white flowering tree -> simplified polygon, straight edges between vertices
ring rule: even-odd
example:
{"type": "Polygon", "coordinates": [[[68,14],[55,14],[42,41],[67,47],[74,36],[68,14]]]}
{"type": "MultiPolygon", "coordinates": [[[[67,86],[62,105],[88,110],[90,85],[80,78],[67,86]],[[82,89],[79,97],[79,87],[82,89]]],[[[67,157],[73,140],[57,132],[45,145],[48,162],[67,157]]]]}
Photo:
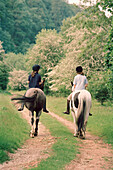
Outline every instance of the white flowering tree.
{"type": "Polygon", "coordinates": [[[15,68],[12,72],[10,72],[9,82],[8,85],[8,89],[17,90],[25,90],[26,89],[28,85],[27,86],[28,73],[26,71],[22,70],[17,71],[15,68]]]}

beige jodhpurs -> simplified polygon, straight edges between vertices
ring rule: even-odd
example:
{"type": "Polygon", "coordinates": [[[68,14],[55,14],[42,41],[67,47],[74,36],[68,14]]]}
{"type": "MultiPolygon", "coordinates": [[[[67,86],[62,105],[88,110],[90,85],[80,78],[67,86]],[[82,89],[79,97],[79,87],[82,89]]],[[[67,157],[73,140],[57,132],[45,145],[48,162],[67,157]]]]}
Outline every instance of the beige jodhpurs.
{"type": "Polygon", "coordinates": [[[67,100],[69,100],[69,102],[72,98],[72,93],[68,96],[67,100]]]}

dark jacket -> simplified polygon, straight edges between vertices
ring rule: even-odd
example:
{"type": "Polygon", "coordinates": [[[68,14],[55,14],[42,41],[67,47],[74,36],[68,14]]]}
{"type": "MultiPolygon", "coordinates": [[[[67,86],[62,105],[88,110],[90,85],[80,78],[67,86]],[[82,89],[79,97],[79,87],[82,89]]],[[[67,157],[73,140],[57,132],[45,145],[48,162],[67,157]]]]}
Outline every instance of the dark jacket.
{"type": "Polygon", "coordinates": [[[28,78],[29,84],[29,88],[40,88],[39,82],[41,82],[41,78],[40,74],[36,73],[34,77],[31,76],[31,73],[28,78]]]}

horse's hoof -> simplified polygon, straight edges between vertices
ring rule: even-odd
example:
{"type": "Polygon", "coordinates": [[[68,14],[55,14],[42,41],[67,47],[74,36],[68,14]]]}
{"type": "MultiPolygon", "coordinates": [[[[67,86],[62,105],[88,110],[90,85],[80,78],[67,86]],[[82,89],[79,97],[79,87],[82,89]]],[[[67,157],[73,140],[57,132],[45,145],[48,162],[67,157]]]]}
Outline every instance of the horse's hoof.
{"type": "Polygon", "coordinates": [[[38,132],[37,134],[35,131],[34,136],[38,136],[38,132]]]}
{"type": "Polygon", "coordinates": [[[33,138],[34,138],[34,134],[30,133],[30,137],[33,138]]]}
{"type": "Polygon", "coordinates": [[[73,135],[75,136],[73,137],[78,137],[80,135],[77,133],[73,135]]]}
{"type": "Polygon", "coordinates": [[[34,138],[34,135],[31,135],[31,138],[34,138]]]}
{"type": "Polygon", "coordinates": [[[84,139],[86,138],[82,135],[80,135],[79,137],[80,139],[84,139]]]}

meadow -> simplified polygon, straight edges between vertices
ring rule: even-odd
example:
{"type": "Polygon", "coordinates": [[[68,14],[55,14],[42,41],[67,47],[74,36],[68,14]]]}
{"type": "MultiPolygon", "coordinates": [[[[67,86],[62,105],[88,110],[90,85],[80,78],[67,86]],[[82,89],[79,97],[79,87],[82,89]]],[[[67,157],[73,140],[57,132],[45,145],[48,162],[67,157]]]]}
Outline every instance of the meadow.
{"type": "MultiPolygon", "coordinates": [[[[20,148],[25,141],[25,140],[29,138],[29,130],[30,128],[26,121],[27,120],[23,120],[15,107],[11,102],[10,99],[11,96],[7,94],[0,94],[0,163],[2,163],[10,159],[7,154],[8,152],[12,152],[13,153],[19,146],[20,148]]],[[[56,141],[54,145],[53,143],[52,150],[51,154],[50,152],[50,157],[40,163],[37,169],[44,169],[47,167],[51,168],[49,169],[54,169],[54,167],[58,167],[55,169],[60,169],[62,168],[68,163],[75,158],[75,157],[78,152],[78,147],[76,138],[73,138],[73,136],[69,129],[48,114],[42,113],[40,120],[49,130],[56,141]]],[[[91,133],[100,137],[104,140],[104,142],[111,144],[113,147],[113,123],[112,125],[113,117],[113,106],[111,105],[109,106],[106,102],[104,106],[101,106],[97,101],[93,100],[92,103],[92,107],[91,112],[94,116],[89,117],[88,122],[87,131],[90,131],[91,133]]],[[[66,98],[60,97],[55,97],[47,96],[47,109],[70,121],[73,121],[71,114],[67,115],[63,114],[63,110],[64,112],[66,108],[66,98]]]]}
{"type": "Polygon", "coordinates": [[[27,123],[27,121],[21,118],[21,116],[17,111],[15,107],[11,102],[10,97],[10,95],[4,93],[0,93],[0,163],[2,163],[10,159],[7,152],[14,153],[17,148],[21,147],[21,146],[29,136],[28,135],[30,127],[29,126],[27,123]]]}

